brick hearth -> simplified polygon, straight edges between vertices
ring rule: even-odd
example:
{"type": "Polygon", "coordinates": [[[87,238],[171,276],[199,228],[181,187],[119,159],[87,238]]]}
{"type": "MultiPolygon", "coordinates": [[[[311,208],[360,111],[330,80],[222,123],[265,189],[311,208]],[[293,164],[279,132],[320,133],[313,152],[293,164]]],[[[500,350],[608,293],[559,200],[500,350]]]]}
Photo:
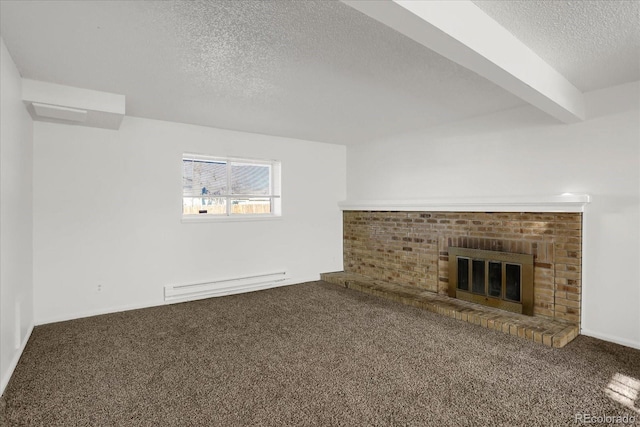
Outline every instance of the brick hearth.
{"type": "Polygon", "coordinates": [[[582,213],[455,212],[379,211],[344,211],[344,273],[352,274],[393,285],[405,286],[444,297],[448,294],[448,246],[529,254],[534,256],[534,317],[560,321],[577,327],[580,323],[581,303],[582,213]]]}
{"type": "Polygon", "coordinates": [[[527,316],[480,305],[441,295],[412,286],[393,284],[352,273],[335,272],[321,274],[321,280],[372,295],[430,311],[484,327],[523,338],[552,347],[561,348],[574,339],[579,333],[579,326],[566,321],[537,317],[527,316]]]}

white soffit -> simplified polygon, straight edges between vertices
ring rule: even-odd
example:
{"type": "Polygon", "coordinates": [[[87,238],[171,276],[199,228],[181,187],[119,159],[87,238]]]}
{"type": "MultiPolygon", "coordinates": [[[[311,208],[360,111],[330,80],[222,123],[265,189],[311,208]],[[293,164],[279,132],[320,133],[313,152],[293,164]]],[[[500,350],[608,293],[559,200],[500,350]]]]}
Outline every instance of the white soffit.
{"type": "Polygon", "coordinates": [[[84,89],[28,79],[22,79],[22,99],[34,120],[71,124],[77,124],[86,126],[110,129],[119,129],[120,125],[125,114],[125,96],[117,94],[84,89]]]}
{"type": "Polygon", "coordinates": [[[384,1],[343,0],[344,3],[399,32],[445,57],[480,75],[550,115],[566,123],[582,121],[586,115],[583,94],[563,76],[519,40],[470,1],[406,1],[402,0],[384,1]]]}

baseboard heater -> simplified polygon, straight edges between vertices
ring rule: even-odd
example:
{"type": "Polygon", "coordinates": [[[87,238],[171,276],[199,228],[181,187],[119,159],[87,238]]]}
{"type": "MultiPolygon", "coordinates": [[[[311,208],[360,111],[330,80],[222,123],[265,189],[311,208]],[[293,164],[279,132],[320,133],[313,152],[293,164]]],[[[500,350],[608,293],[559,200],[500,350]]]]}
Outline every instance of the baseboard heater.
{"type": "Polygon", "coordinates": [[[226,279],[195,283],[174,285],[166,285],[164,288],[164,300],[168,302],[170,301],[198,299],[211,297],[222,296],[279,286],[286,284],[290,279],[286,271],[226,279]]]}

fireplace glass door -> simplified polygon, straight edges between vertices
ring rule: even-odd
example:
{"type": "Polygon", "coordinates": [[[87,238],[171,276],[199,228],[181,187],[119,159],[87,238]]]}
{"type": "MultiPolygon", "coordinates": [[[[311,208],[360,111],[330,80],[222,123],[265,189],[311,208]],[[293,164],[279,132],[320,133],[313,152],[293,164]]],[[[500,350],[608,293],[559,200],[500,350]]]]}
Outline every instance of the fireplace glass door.
{"type": "Polygon", "coordinates": [[[511,311],[532,315],[533,291],[533,257],[529,255],[459,248],[449,248],[450,278],[453,282],[453,295],[450,288],[450,295],[458,298],[511,311]]]}

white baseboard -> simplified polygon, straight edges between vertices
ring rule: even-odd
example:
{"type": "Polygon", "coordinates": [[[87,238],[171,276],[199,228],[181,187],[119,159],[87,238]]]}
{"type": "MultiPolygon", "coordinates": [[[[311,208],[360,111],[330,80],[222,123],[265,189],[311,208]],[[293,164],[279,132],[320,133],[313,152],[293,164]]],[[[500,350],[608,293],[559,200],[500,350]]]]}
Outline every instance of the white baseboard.
{"type": "Polygon", "coordinates": [[[120,312],[139,309],[147,308],[164,305],[164,301],[160,299],[156,302],[151,302],[135,304],[130,304],[118,306],[85,311],[71,314],[65,314],[48,317],[41,319],[40,318],[36,319],[36,326],[72,320],[89,317],[120,312]]]}
{"type": "Polygon", "coordinates": [[[34,325],[31,325],[28,330],[21,344],[19,349],[17,350],[6,374],[1,380],[0,385],[0,396],[4,393],[5,389],[8,384],[19,361],[24,351],[34,328],[34,325]]]}
{"type": "Polygon", "coordinates": [[[316,275],[311,275],[306,277],[302,277],[294,278],[287,284],[289,285],[306,283],[309,282],[320,281],[320,274],[314,274],[316,275]]]}
{"type": "Polygon", "coordinates": [[[166,302],[162,299],[152,302],[119,306],[86,311],[77,313],[54,316],[42,319],[37,319],[36,325],[41,325],[95,316],[120,312],[139,309],[154,307],[171,304],[198,300],[203,299],[256,291],[277,287],[287,286],[320,280],[319,274],[306,277],[291,278],[285,282],[281,282],[274,284],[260,284],[249,286],[240,286],[236,288],[226,288],[223,293],[213,296],[204,296],[181,299],[166,302]]]}
{"type": "Polygon", "coordinates": [[[583,335],[595,338],[614,343],[629,347],[631,348],[640,349],[640,342],[637,342],[614,336],[597,332],[592,331],[583,328],[580,332],[581,335],[583,335]]]}

